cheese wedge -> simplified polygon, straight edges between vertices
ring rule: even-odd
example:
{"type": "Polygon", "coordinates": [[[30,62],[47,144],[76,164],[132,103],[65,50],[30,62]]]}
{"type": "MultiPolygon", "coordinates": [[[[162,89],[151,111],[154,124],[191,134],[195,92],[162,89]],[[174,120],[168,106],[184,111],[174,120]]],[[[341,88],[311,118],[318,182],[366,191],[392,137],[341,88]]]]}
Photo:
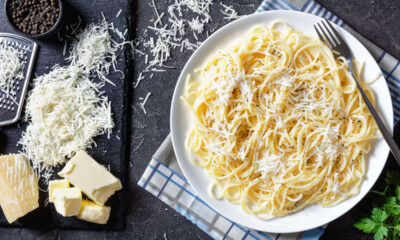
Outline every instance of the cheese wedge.
{"type": "Polygon", "coordinates": [[[12,155],[0,156],[0,205],[8,222],[11,223],[35,209],[39,207],[38,200],[39,196],[38,189],[38,181],[36,175],[28,162],[24,156],[20,154],[16,155],[12,155]]]}
{"type": "Polygon", "coordinates": [[[114,191],[120,190],[122,187],[120,180],[111,174],[105,167],[101,165],[92,158],[84,151],[78,151],[74,157],[70,159],[62,171],[57,174],[62,177],[68,179],[72,184],[80,189],[92,200],[99,204],[104,205],[108,198],[116,192],[114,191]]]}
{"type": "Polygon", "coordinates": [[[57,212],[63,216],[67,217],[70,216],[74,216],[78,215],[81,205],[82,199],[82,195],[80,189],[79,189],[75,187],[71,188],[62,188],[54,189],[54,204],[57,212]]]}
{"type": "Polygon", "coordinates": [[[61,180],[53,180],[49,182],[49,202],[53,203],[55,198],[54,195],[54,190],[56,189],[65,188],[69,188],[69,181],[67,179],[63,179],[61,180]]]}
{"type": "Polygon", "coordinates": [[[81,208],[77,217],[79,219],[90,222],[100,224],[106,224],[109,218],[111,209],[110,207],[100,205],[88,200],[82,200],[81,208]]]}

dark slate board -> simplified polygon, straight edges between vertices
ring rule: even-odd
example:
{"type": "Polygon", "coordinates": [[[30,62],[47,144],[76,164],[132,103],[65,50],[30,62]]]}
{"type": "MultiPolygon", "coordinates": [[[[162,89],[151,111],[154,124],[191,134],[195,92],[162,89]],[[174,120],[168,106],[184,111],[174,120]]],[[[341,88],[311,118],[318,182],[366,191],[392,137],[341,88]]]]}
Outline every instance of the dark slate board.
{"type": "MultiPolygon", "coordinates": [[[[90,155],[100,163],[105,165],[109,165],[112,173],[121,180],[123,185],[126,186],[127,160],[128,133],[127,128],[129,105],[128,101],[130,93],[129,74],[129,58],[126,51],[119,51],[117,68],[125,72],[126,78],[121,80],[121,73],[111,73],[109,77],[117,86],[107,85],[104,89],[112,104],[112,109],[115,127],[109,140],[104,134],[95,138],[97,145],[88,151],[90,155]]],[[[9,227],[52,228],[77,229],[110,230],[122,230],[125,226],[125,191],[121,190],[111,197],[106,204],[112,208],[108,225],[98,225],[79,220],[74,217],[65,218],[57,214],[52,203],[45,207],[44,202],[48,194],[47,192],[40,192],[40,208],[30,213],[11,225],[7,222],[1,210],[0,213],[0,226],[9,227]]],[[[95,22],[99,22],[102,18],[101,12],[103,12],[107,20],[113,23],[122,33],[128,27],[128,36],[130,36],[129,26],[131,21],[131,1],[127,0],[110,1],[106,0],[87,1],[75,0],[64,1],[64,21],[67,25],[77,21],[77,16],[81,17],[83,26],[95,22]],[[120,16],[116,19],[116,14],[122,9],[120,16]]],[[[36,61],[35,74],[40,75],[49,71],[52,66],[57,63],[61,65],[65,64],[63,53],[64,42],[60,42],[56,36],[49,40],[35,40],[40,46],[36,61]]],[[[0,128],[0,154],[16,153],[21,150],[21,146],[16,145],[27,125],[21,121],[17,124],[0,128]]],[[[0,32],[9,32],[14,33],[6,20],[4,12],[0,12],[0,32]]],[[[0,4],[0,10],[4,9],[4,0],[0,4]]],[[[41,182],[41,188],[46,186],[41,182]]],[[[52,178],[58,178],[55,174],[52,178]]]]}

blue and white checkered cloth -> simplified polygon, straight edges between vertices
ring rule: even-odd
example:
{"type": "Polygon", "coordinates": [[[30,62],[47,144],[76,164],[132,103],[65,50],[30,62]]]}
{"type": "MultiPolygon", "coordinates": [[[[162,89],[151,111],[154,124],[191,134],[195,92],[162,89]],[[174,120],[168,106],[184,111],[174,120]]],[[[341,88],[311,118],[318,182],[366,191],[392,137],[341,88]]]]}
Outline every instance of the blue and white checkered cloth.
{"type": "MultiPolygon", "coordinates": [[[[233,222],[219,214],[203,201],[189,184],[181,172],[174,153],[170,136],[168,136],[154,155],[138,184],[194,223],[201,229],[215,239],[271,240],[297,239],[306,240],[313,240],[318,239],[323,233],[326,226],[316,228],[305,232],[289,234],[274,234],[257,231],[246,228],[233,222]]],[[[307,12],[330,20],[343,27],[359,39],[368,49],[377,61],[387,81],[392,98],[394,110],[394,122],[396,123],[400,116],[400,74],[399,61],[354,31],[340,19],[324,8],[313,0],[264,0],[257,12],[271,10],[276,10],[281,9],[307,12]]]]}

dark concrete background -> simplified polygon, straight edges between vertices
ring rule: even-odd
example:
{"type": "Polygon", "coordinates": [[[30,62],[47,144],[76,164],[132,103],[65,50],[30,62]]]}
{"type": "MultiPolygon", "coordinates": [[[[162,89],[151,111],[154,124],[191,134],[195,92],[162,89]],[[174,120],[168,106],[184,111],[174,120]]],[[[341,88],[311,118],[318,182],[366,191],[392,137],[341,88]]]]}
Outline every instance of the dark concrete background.
{"type": "MultiPolygon", "coordinates": [[[[139,239],[164,239],[164,235],[169,239],[210,239],[207,235],[183,217],[147,192],[137,186],[137,182],[148,163],[152,155],[169,132],[169,113],[171,99],[175,83],[183,66],[191,53],[186,53],[174,55],[172,62],[176,68],[171,70],[167,73],[154,74],[153,79],[145,79],[133,93],[131,101],[132,105],[131,144],[130,160],[133,166],[130,170],[127,203],[127,225],[125,230],[116,232],[104,231],[69,231],[53,230],[47,231],[28,229],[0,228],[0,239],[139,239]],[[148,114],[144,115],[139,105],[139,97],[143,97],[149,90],[153,93],[146,107],[148,114]]],[[[396,57],[400,59],[400,22],[400,0],[361,0],[357,1],[341,0],[318,0],[321,4],[339,16],[346,22],[363,35],[396,57]]],[[[369,211],[369,206],[372,196],[368,196],[350,212],[335,221],[330,223],[322,239],[373,239],[353,228],[352,224],[369,211]]],[[[133,1],[135,12],[134,31],[137,37],[143,36],[143,30],[149,23],[149,19],[154,17],[153,9],[149,7],[150,0],[133,1]]],[[[225,0],[223,3],[231,5],[241,14],[249,14],[255,11],[262,0],[225,0]]],[[[213,22],[208,26],[211,32],[227,23],[217,11],[212,10],[213,22]]],[[[134,62],[133,78],[137,78],[138,74],[143,68],[143,58],[136,58],[134,62]]],[[[160,9],[166,9],[167,1],[158,0],[157,4],[160,9]]],[[[394,167],[393,160],[389,160],[393,163],[389,167],[394,167]]]]}

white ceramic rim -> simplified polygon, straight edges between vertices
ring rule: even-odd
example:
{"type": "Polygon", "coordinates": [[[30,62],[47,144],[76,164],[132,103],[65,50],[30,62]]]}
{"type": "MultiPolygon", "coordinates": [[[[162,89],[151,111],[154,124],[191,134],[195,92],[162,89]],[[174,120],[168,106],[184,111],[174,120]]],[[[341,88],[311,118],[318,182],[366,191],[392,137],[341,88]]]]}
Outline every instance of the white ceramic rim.
{"type": "MultiPolygon", "coordinates": [[[[386,162],[389,151],[388,146],[380,138],[376,143],[374,148],[369,157],[367,174],[358,195],[348,199],[337,205],[329,208],[324,208],[318,205],[312,205],[292,215],[265,221],[257,218],[244,212],[240,207],[225,200],[217,200],[208,195],[208,187],[204,182],[210,183],[211,179],[204,170],[194,165],[188,158],[188,151],[183,144],[187,133],[182,129],[188,128],[187,121],[182,119],[187,111],[184,110],[183,102],[180,98],[186,79],[187,74],[193,72],[194,68],[199,67],[200,58],[204,62],[207,57],[199,55],[210,55],[219,47],[224,47],[226,43],[217,43],[225,38],[230,39],[231,33],[237,31],[236,37],[242,34],[244,30],[256,25],[266,25],[273,20],[280,19],[286,21],[291,25],[303,23],[309,29],[312,24],[321,21],[321,17],[301,12],[280,10],[257,13],[239,19],[224,26],[208,38],[192,55],[183,69],[177,83],[173,96],[171,108],[170,123],[173,147],[180,167],[189,183],[202,199],[212,208],[225,217],[236,223],[249,228],[261,231],[275,233],[288,233],[304,231],[324,225],[343,215],[355,206],[370,190],[378,178],[386,162]]],[[[336,25],[337,29],[352,49],[355,58],[362,56],[366,66],[363,79],[367,80],[377,75],[371,76],[371,72],[381,73],[381,77],[371,86],[377,97],[377,109],[385,119],[390,129],[393,129],[393,107],[388,87],[379,67],[375,60],[362,43],[347,31],[336,25]]],[[[304,31],[301,29],[294,26],[296,30],[304,31]]]]}

